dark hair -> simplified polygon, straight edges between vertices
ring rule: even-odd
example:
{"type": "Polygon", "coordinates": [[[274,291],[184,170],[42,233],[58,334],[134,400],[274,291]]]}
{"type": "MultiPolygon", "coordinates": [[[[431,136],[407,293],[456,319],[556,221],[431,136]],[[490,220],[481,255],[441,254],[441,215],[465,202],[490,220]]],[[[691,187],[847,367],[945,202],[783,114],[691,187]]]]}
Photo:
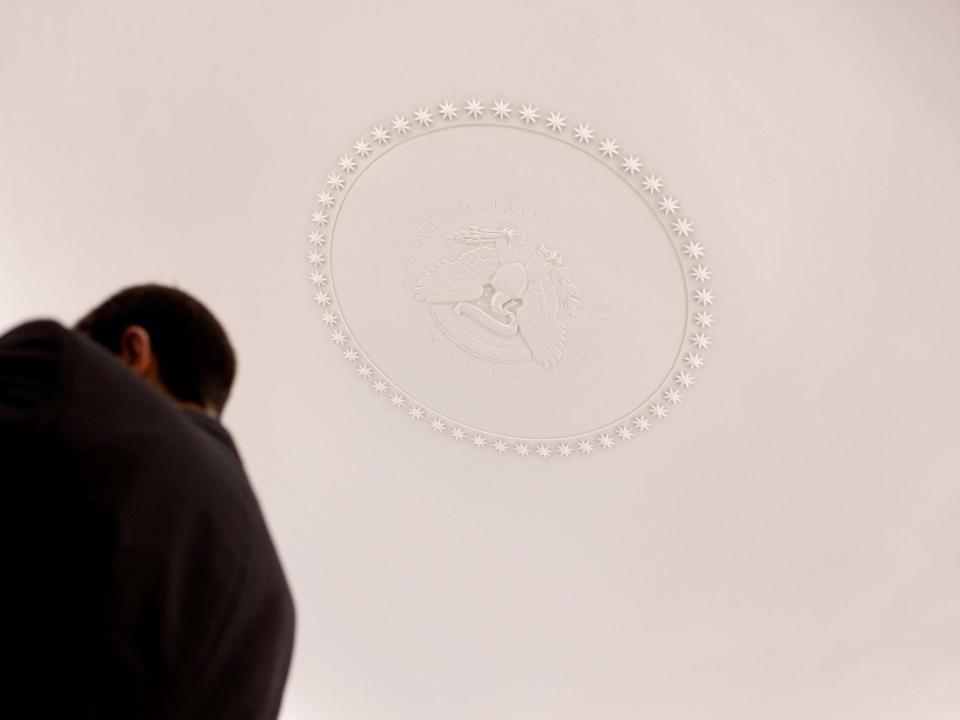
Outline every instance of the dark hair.
{"type": "Polygon", "coordinates": [[[125,288],[109,298],[78,321],[76,328],[118,356],[121,351],[121,339],[125,328],[134,325],[142,326],[149,334],[153,351],[156,355],[160,379],[166,389],[178,400],[202,405],[211,404],[219,413],[226,403],[236,371],[235,354],[224,329],[213,315],[202,303],[179,289],[153,284],[125,288]]]}

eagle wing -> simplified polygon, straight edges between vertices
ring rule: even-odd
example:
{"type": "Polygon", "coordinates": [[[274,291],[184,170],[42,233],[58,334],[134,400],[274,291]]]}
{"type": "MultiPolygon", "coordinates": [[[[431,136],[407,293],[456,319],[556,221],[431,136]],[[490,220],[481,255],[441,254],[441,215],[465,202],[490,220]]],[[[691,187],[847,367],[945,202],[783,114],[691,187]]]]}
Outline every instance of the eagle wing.
{"type": "Polygon", "coordinates": [[[519,328],[535,359],[548,367],[559,360],[565,340],[565,326],[559,318],[559,301],[556,287],[548,277],[543,277],[528,284],[527,288],[522,297],[522,305],[517,314],[519,328]]]}
{"type": "Polygon", "coordinates": [[[484,285],[490,282],[500,266],[497,252],[493,247],[485,246],[464,252],[453,261],[445,259],[433,265],[419,280],[414,292],[416,299],[433,303],[439,303],[477,300],[483,295],[484,285]]]}

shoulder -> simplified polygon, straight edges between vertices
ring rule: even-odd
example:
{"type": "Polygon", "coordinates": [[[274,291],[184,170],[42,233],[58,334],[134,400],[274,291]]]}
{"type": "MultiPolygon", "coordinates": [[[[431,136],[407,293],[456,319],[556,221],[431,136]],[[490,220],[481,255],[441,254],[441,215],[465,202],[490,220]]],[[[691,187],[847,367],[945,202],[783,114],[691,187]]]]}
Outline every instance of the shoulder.
{"type": "Polygon", "coordinates": [[[58,413],[75,367],[75,341],[70,331],[56,321],[44,319],[23,323],[0,336],[0,425],[8,440],[21,433],[35,431],[50,424],[58,413]]]}
{"type": "Polygon", "coordinates": [[[12,345],[17,343],[44,340],[48,341],[68,335],[72,332],[56,320],[48,318],[40,318],[35,320],[24,322],[10,329],[0,337],[0,346],[12,345]]]}
{"type": "Polygon", "coordinates": [[[72,332],[55,320],[40,319],[23,323],[9,330],[0,337],[0,368],[4,373],[4,377],[11,376],[15,373],[30,374],[46,368],[50,368],[55,361],[63,361],[71,350],[74,341],[72,332]]]}

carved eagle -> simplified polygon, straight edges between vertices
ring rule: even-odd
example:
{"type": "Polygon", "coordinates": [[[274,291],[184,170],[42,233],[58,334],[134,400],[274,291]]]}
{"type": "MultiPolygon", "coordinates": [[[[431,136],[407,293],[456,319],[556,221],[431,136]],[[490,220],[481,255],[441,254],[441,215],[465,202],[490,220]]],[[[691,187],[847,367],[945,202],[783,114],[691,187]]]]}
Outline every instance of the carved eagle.
{"type": "Polygon", "coordinates": [[[415,290],[416,299],[430,303],[475,303],[483,298],[488,288],[492,288],[491,309],[509,319],[505,327],[517,327],[535,359],[548,367],[559,361],[565,341],[565,326],[559,317],[560,302],[557,288],[551,278],[551,271],[561,264],[560,256],[542,245],[521,262],[526,246],[525,233],[512,229],[492,230],[475,227],[454,234],[453,239],[467,243],[494,243],[466,251],[453,260],[442,260],[431,267],[419,280],[415,290]],[[516,312],[503,306],[512,300],[520,301],[516,312]]]}

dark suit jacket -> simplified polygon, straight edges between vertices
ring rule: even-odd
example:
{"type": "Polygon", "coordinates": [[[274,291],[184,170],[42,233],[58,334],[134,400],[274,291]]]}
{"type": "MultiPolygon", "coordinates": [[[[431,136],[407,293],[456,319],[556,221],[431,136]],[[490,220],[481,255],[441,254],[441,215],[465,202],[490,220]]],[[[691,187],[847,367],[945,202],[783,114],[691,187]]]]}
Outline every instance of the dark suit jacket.
{"type": "Polygon", "coordinates": [[[8,495],[16,487],[14,508],[20,531],[15,568],[15,616],[30,642],[17,656],[17,672],[40,681],[43,691],[29,698],[30,717],[83,718],[276,718],[293,648],[294,606],[277,554],[232,440],[220,423],[201,414],[181,410],[93,341],[50,320],[24,324],[0,338],[0,483],[8,495]]]}

